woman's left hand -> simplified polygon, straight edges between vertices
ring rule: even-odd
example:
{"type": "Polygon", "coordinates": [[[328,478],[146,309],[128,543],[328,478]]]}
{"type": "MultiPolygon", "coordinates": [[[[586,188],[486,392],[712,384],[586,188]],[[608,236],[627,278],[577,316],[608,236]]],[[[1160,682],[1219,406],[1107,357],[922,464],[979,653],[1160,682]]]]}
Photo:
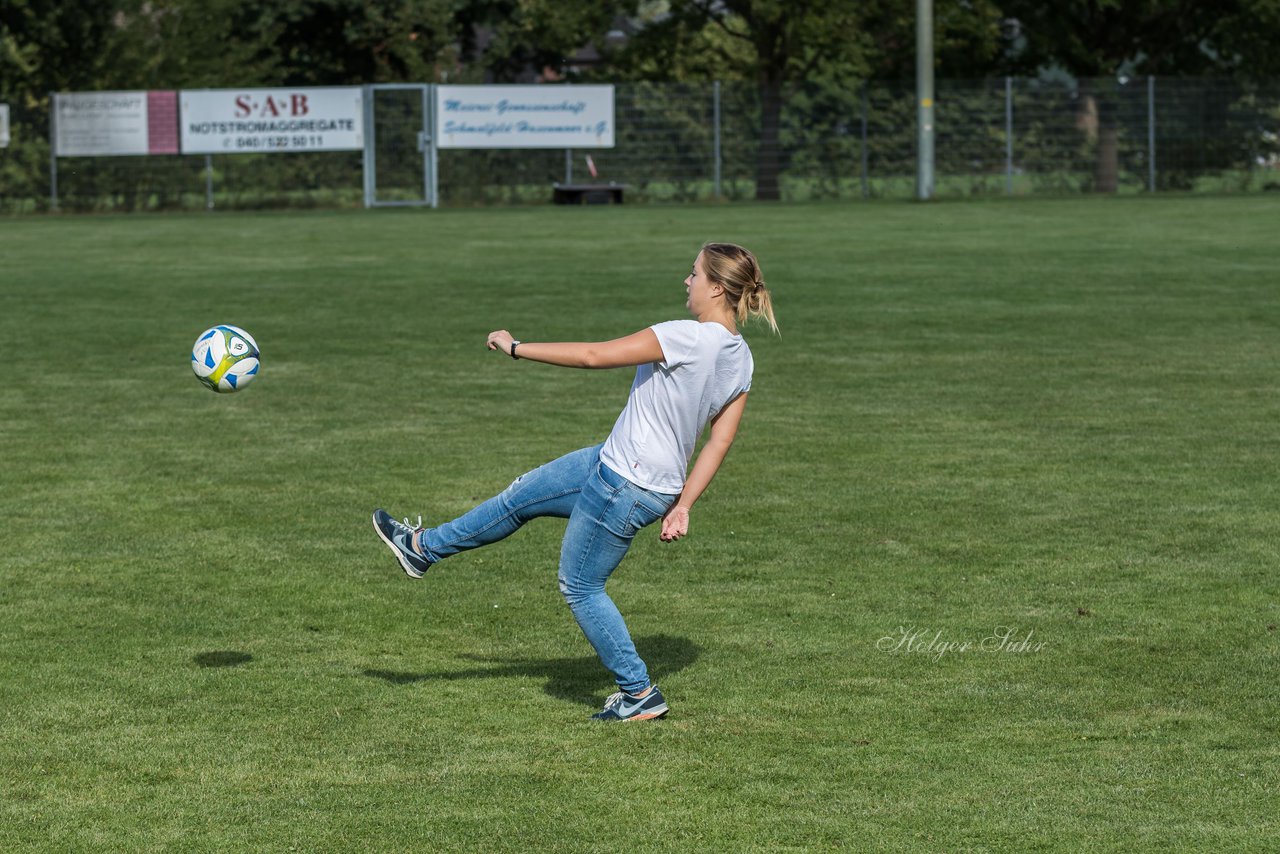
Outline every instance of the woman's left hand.
{"type": "Polygon", "coordinates": [[[511,334],[506,330],[497,330],[489,334],[486,345],[489,350],[498,350],[510,356],[511,343],[515,340],[511,334]]]}
{"type": "Polygon", "coordinates": [[[664,542],[670,542],[680,538],[688,533],[689,521],[689,508],[682,505],[673,505],[667,512],[662,520],[662,527],[659,539],[664,542]]]}

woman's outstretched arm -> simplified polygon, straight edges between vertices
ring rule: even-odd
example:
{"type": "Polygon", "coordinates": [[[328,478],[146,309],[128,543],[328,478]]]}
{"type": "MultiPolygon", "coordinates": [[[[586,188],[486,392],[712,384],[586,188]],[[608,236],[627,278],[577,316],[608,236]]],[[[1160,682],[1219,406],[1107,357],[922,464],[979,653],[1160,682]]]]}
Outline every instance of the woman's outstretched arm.
{"type": "Polygon", "coordinates": [[[710,422],[710,436],[699,453],[687,478],[682,492],[662,520],[660,538],[663,542],[676,540],[688,533],[689,511],[710,483],[727,454],[733,442],[746,405],[747,393],[743,392],[726,405],[710,422]]]}
{"type": "MultiPolygon", "coordinates": [[[[569,367],[599,369],[632,366],[664,360],[664,356],[659,340],[650,327],[624,337],[604,342],[517,342],[516,356],[522,359],[569,367]]],[[[510,355],[513,338],[507,330],[498,330],[489,334],[486,347],[510,355]]]]}

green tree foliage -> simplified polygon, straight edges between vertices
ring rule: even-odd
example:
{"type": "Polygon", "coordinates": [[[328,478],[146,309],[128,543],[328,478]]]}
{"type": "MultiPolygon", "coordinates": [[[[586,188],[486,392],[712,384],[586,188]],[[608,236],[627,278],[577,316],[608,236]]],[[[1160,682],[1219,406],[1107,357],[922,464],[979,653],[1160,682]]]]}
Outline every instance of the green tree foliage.
{"type": "Polygon", "coordinates": [[[279,33],[272,29],[258,29],[243,0],[150,0],[116,16],[120,36],[129,46],[122,61],[129,71],[130,87],[156,89],[216,87],[226,85],[254,85],[272,81],[279,63],[263,49],[269,40],[279,33]]]}
{"type": "Polygon", "coordinates": [[[469,79],[508,83],[548,72],[554,75],[562,73],[568,57],[583,48],[594,48],[601,54],[607,54],[606,37],[616,22],[636,14],[637,0],[465,0],[457,7],[454,22],[463,64],[462,72],[469,79]]]}
{"type": "Polygon", "coordinates": [[[7,0],[0,8],[0,83],[6,95],[119,88],[274,85],[350,85],[380,81],[435,80],[438,62],[452,63],[460,22],[456,0],[237,0],[7,0]]]}
{"type": "Polygon", "coordinates": [[[1032,0],[1003,0],[1003,10],[1018,22],[1011,34],[1023,43],[1016,60],[1023,66],[1032,68],[1054,63],[1079,77],[1113,77],[1125,69],[1138,73],[1202,73],[1212,62],[1212,57],[1201,47],[1221,15],[1222,4],[1209,4],[1194,0],[1060,0],[1051,4],[1032,0]]]}
{"type": "MultiPolygon", "coordinates": [[[[759,97],[760,134],[756,151],[756,198],[779,199],[784,102],[790,97],[802,97],[807,101],[844,101],[847,115],[861,81],[871,76],[914,76],[914,12],[910,5],[890,0],[829,0],[825,2],[783,2],[779,0],[673,0],[663,9],[654,11],[655,20],[638,35],[618,64],[619,72],[635,78],[682,80],[741,80],[755,83],[759,97]],[[795,92],[797,84],[806,84],[803,97],[795,92]],[[815,93],[814,84],[830,91],[815,93]]],[[[938,0],[937,25],[943,66],[962,74],[993,66],[1000,46],[999,12],[990,0],[938,0]]]]}
{"type": "Polygon", "coordinates": [[[1194,0],[1059,0],[1050,4],[1036,0],[1002,0],[1002,8],[1017,24],[1009,33],[1018,45],[1012,65],[1026,71],[1054,63],[1081,80],[1081,109],[1086,124],[1096,133],[1095,190],[1104,193],[1117,191],[1121,148],[1119,129],[1122,98],[1113,82],[1123,73],[1134,75],[1180,76],[1220,73],[1255,79],[1280,72],[1274,44],[1280,32],[1280,2],[1276,0],[1224,0],[1212,4],[1194,0]]]}
{"type": "MultiPolygon", "coordinates": [[[[1230,0],[1224,6],[1219,7],[1221,11],[1206,40],[1206,46],[1214,59],[1213,70],[1229,72],[1235,78],[1254,83],[1261,81],[1272,81],[1280,76],[1280,50],[1276,50],[1280,37],[1280,0],[1230,0]]],[[[1196,73],[1189,69],[1176,69],[1176,73],[1185,74],[1196,73]]]]}
{"type": "MultiPolygon", "coordinates": [[[[933,0],[935,74],[940,79],[960,79],[982,77],[998,70],[1003,64],[1003,35],[1004,15],[997,0],[933,0]]],[[[887,0],[877,3],[867,3],[862,24],[873,40],[870,75],[876,79],[886,81],[913,81],[915,77],[916,41],[916,3],[902,0],[887,0]]]]}
{"type": "Polygon", "coordinates": [[[107,89],[128,84],[138,57],[129,57],[129,42],[123,22],[131,17],[139,4],[124,0],[6,0],[0,7],[0,89],[9,99],[42,100],[49,91],[84,89],[107,89]]]}
{"type": "MultiPolygon", "coordinates": [[[[235,11],[241,33],[256,42],[258,61],[275,66],[275,82],[291,85],[354,85],[378,82],[430,81],[437,79],[437,64],[450,59],[455,36],[455,4],[452,0],[278,0],[272,3],[239,2],[235,11]],[[254,38],[254,34],[265,34],[267,38],[254,38]]],[[[183,1],[198,6],[198,0],[183,1]]]]}
{"type": "Polygon", "coordinates": [[[746,80],[755,84],[759,92],[760,135],[756,152],[756,198],[764,200],[778,200],[781,145],[779,141],[784,92],[787,83],[803,80],[820,69],[852,80],[867,73],[871,39],[861,26],[862,4],[849,0],[782,2],[778,0],[673,0],[668,14],[645,29],[631,50],[641,56],[637,66],[660,75],[665,68],[671,77],[690,76],[746,80]]]}
{"type": "Polygon", "coordinates": [[[0,99],[11,105],[12,143],[0,158],[0,196],[34,199],[46,196],[48,182],[50,92],[60,91],[101,90],[136,88],[148,58],[140,49],[135,26],[141,19],[142,2],[136,0],[7,0],[0,4],[0,99]]]}

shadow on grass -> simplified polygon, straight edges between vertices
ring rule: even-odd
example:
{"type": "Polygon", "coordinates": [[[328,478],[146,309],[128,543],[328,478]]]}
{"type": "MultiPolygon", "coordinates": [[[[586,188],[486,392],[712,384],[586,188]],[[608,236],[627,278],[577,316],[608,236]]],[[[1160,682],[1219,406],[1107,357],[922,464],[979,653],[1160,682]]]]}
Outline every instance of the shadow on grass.
{"type": "MultiPolygon", "coordinates": [[[[398,685],[422,682],[496,678],[515,676],[541,678],[547,680],[543,690],[550,696],[594,707],[599,705],[599,691],[608,681],[608,673],[593,654],[574,658],[502,660],[471,655],[460,656],[466,659],[492,665],[431,673],[411,673],[373,669],[363,671],[364,675],[398,685]]],[[[636,638],[636,646],[649,668],[651,679],[656,683],[692,664],[699,656],[700,648],[687,638],[664,635],[636,638]]]]}
{"type": "Polygon", "coordinates": [[[234,651],[215,651],[198,654],[193,657],[193,662],[202,667],[228,667],[237,666],[253,660],[253,656],[249,653],[234,651]]]}

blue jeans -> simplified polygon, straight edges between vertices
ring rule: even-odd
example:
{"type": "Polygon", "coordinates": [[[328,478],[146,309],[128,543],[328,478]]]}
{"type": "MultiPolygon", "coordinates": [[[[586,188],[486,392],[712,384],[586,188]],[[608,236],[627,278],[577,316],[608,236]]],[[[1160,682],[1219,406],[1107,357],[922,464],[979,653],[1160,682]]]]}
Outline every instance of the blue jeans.
{"type": "Polygon", "coordinates": [[[620,613],[605,591],[605,582],[624,557],[637,531],[662,518],[678,496],[653,492],[634,485],[600,462],[600,444],[570,453],[518,477],[505,490],[456,519],[420,533],[419,546],[432,561],[504,539],[531,519],[547,516],[569,518],[561,549],[558,579],[560,590],[585,635],[622,690],[634,695],[650,685],[647,669],[639,656],[620,613]]]}

